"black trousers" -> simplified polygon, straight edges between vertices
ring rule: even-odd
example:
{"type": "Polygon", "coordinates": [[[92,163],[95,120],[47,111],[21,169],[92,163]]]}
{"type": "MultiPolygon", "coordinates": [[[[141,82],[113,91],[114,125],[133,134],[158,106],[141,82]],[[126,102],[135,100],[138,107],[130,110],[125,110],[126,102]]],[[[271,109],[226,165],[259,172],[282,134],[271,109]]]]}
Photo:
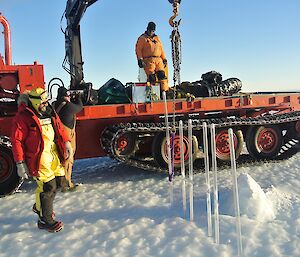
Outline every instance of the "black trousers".
{"type": "Polygon", "coordinates": [[[61,187],[65,181],[65,177],[63,176],[59,176],[45,183],[41,182],[42,181],[37,181],[38,185],[38,187],[43,187],[41,188],[40,197],[40,207],[41,207],[39,211],[41,220],[49,224],[53,224],[55,222],[53,218],[53,205],[54,199],[56,195],[57,189],[61,187]]]}

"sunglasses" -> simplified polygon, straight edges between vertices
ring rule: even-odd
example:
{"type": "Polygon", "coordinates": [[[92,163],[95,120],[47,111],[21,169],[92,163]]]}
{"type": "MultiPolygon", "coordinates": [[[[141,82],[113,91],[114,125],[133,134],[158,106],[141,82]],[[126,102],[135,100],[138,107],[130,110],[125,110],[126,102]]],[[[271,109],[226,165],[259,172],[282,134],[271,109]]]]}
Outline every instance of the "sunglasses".
{"type": "Polygon", "coordinates": [[[50,101],[47,100],[40,103],[42,104],[39,105],[48,105],[48,102],[50,101]]]}

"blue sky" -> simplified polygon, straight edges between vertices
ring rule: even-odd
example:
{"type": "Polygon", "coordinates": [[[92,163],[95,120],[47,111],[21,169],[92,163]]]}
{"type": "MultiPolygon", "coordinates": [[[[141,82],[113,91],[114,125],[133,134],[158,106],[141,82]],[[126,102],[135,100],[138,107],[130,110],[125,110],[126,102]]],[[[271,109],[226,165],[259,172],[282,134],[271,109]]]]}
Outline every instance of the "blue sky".
{"type": "MultiPolygon", "coordinates": [[[[183,81],[195,81],[200,79],[202,74],[211,70],[215,70],[221,73],[224,79],[235,76],[243,81],[243,91],[270,91],[295,90],[300,91],[300,31],[300,0],[182,0],[179,11],[182,19],[180,29],[182,40],[182,69],[181,76],[183,81]]],[[[138,69],[135,53],[135,44],[138,37],[146,28],[148,21],[154,21],[157,25],[157,32],[163,43],[171,67],[171,45],[169,37],[172,29],[167,22],[172,14],[172,5],[166,0],[100,0],[88,9],[81,23],[81,31],[83,52],[85,81],[93,83],[96,89],[113,77],[124,83],[137,80],[138,69]]],[[[64,37],[60,29],[60,20],[65,8],[66,0],[0,0],[0,10],[10,23],[12,34],[12,45],[13,63],[18,64],[29,64],[36,60],[44,66],[46,84],[53,77],[61,77],[68,86],[69,76],[62,68],[61,64],[64,57],[64,37]]],[[[3,55],[3,37],[0,41],[0,50],[3,55]]],[[[170,81],[172,85],[172,69],[170,69],[170,81]]]]}

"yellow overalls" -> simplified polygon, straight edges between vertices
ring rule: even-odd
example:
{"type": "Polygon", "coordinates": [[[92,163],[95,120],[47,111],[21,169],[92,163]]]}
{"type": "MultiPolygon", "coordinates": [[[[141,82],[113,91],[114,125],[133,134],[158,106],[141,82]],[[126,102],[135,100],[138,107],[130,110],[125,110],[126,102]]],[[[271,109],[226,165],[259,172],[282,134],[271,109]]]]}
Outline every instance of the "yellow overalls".
{"type": "Polygon", "coordinates": [[[40,195],[44,190],[44,183],[46,183],[58,176],[64,176],[65,174],[64,169],[60,161],[58,152],[57,147],[54,140],[55,136],[55,133],[51,122],[51,118],[47,118],[45,119],[39,119],[42,129],[42,136],[44,143],[44,148],[41,157],[40,162],[39,173],[39,177],[34,177],[37,183],[36,196],[36,207],[39,212],[41,212],[41,206],[40,195]]]}

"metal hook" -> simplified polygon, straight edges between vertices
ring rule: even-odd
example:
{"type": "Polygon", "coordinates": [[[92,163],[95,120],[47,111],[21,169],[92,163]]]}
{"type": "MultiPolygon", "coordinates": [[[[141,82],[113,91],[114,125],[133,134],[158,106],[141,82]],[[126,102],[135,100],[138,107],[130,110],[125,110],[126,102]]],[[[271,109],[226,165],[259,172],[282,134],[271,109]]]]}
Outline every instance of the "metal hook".
{"type": "Polygon", "coordinates": [[[174,0],[173,5],[173,15],[170,17],[169,22],[170,26],[173,27],[174,27],[174,19],[178,16],[179,12],[179,5],[178,0],[174,0]]]}

